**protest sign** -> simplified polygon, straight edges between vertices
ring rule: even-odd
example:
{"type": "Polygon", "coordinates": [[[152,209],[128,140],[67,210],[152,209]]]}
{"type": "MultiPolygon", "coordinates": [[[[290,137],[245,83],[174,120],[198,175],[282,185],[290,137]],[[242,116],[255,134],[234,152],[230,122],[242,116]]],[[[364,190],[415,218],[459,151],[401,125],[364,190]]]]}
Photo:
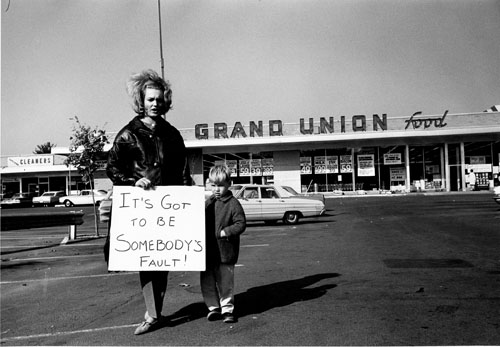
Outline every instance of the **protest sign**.
{"type": "Polygon", "coordinates": [[[158,186],[153,189],[147,190],[138,187],[122,186],[114,186],[110,235],[110,253],[108,271],[205,271],[205,208],[204,191],[203,187],[185,186],[158,186]]]}

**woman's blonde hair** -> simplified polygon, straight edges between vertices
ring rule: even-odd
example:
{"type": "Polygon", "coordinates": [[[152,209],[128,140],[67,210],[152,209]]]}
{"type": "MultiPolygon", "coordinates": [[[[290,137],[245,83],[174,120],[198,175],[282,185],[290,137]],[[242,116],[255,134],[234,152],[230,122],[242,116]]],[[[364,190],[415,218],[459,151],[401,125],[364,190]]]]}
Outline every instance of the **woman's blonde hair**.
{"type": "Polygon", "coordinates": [[[162,110],[162,114],[166,113],[171,109],[172,101],[172,92],[170,83],[161,78],[154,70],[148,69],[139,73],[131,75],[127,83],[127,90],[133,101],[133,110],[138,114],[142,114],[144,111],[144,107],[145,89],[150,88],[157,89],[162,91],[164,95],[165,105],[165,110],[162,110]]]}
{"type": "Polygon", "coordinates": [[[225,165],[214,165],[210,170],[209,174],[209,178],[210,182],[217,184],[224,183],[231,183],[231,179],[230,172],[229,168],[225,165]]]}

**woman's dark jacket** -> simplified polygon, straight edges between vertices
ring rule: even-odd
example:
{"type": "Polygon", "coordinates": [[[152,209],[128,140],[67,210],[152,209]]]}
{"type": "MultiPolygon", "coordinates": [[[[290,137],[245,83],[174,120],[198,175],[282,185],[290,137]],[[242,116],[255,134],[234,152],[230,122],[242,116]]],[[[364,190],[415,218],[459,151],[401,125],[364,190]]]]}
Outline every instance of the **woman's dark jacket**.
{"type": "Polygon", "coordinates": [[[232,265],[236,264],[239,255],[240,235],[246,230],[246,221],[245,214],[241,205],[237,199],[232,194],[230,190],[222,197],[218,200],[213,195],[205,201],[206,214],[205,212],[206,222],[206,243],[207,247],[206,254],[207,266],[211,266],[219,264],[228,264],[232,265]],[[228,237],[221,237],[221,230],[223,229],[228,237]]]}
{"type": "Polygon", "coordinates": [[[114,185],[134,185],[141,177],[146,177],[155,185],[161,186],[166,185],[191,185],[191,180],[186,150],[183,139],[178,130],[159,116],[156,120],[156,126],[153,131],[144,125],[140,116],[136,116],[116,135],[113,146],[108,154],[108,160],[106,169],[108,177],[112,180],[114,185]]]}
{"type": "MultiPolygon", "coordinates": [[[[143,177],[148,178],[154,186],[175,185],[191,185],[192,181],[189,168],[187,154],[183,139],[178,130],[160,117],[156,120],[156,126],[153,131],[144,125],[140,116],[136,116],[122,129],[117,133],[112,147],[108,154],[108,160],[106,170],[108,176],[112,181],[114,185],[128,185],[132,186],[143,177]]],[[[109,230],[111,222],[108,222],[108,237],[104,246],[104,254],[106,263],[109,259],[109,230]]]]}

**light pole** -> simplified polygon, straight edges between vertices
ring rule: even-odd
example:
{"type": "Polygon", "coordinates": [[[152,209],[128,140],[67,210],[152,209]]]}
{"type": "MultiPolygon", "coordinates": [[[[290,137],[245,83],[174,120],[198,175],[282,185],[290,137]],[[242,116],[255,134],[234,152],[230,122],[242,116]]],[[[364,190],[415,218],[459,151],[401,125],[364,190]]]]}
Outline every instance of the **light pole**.
{"type": "Polygon", "coordinates": [[[158,0],[158,9],[159,27],[159,31],[160,49],[160,60],[162,77],[163,79],[165,78],[164,73],[164,62],[163,55],[162,38],[162,34],[161,17],[160,0],[158,0]]]}

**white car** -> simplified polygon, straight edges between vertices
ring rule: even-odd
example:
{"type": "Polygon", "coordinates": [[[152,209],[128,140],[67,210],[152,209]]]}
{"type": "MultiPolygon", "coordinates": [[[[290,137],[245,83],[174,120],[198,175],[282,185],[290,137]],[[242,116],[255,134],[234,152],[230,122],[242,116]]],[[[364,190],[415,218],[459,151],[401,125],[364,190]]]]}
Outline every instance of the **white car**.
{"type": "Polygon", "coordinates": [[[98,209],[100,222],[104,223],[105,222],[109,222],[111,213],[112,201],[112,190],[110,190],[107,194],[105,198],[100,202],[99,207],[98,209]]]}
{"type": "Polygon", "coordinates": [[[46,191],[48,192],[44,192],[41,196],[35,197],[32,200],[34,206],[53,206],[59,203],[59,202],[60,197],[66,196],[64,191],[46,191]]]}
{"type": "Polygon", "coordinates": [[[247,221],[264,221],[268,223],[272,223],[281,220],[286,224],[297,224],[301,218],[321,216],[325,213],[325,204],[319,196],[314,197],[299,195],[294,191],[297,195],[294,194],[282,186],[272,185],[245,184],[243,185],[235,185],[230,188],[234,195],[240,202],[244,210],[247,221]]]}
{"type": "MultiPolygon", "coordinates": [[[[72,195],[64,196],[59,198],[59,202],[67,207],[78,205],[93,205],[93,199],[91,190],[82,190],[76,195],[72,195]]],[[[107,195],[107,191],[103,190],[94,190],[94,199],[97,206],[107,195]]]]}
{"type": "Polygon", "coordinates": [[[500,204],[500,186],[496,186],[495,188],[494,186],[493,193],[494,191],[494,196],[493,198],[496,202],[500,204]]]}

